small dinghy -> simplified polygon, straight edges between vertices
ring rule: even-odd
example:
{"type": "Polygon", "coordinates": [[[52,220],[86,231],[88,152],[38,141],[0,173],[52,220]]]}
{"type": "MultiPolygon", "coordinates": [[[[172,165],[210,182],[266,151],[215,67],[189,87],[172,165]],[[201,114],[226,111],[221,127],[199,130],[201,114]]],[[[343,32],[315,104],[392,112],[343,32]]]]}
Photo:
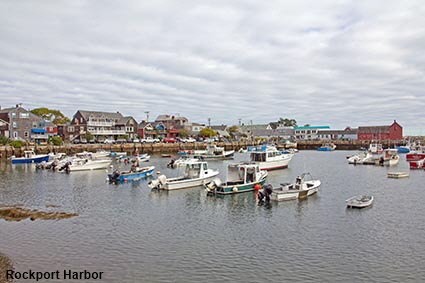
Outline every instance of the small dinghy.
{"type": "Polygon", "coordinates": [[[120,172],[117,170],[110,174],[108,174],[108,178],[109,182],[114,182],[114,183],[130,181],[131,180],[135,181],[147,177],[152,176],[153,172],[155,168],[154,166],[148,166],[150,167],[136,168],[134,170],[126,171],[122,171],[120,172]]]}
{"type": "Polygon", "coordinates": [[[361,195],[359,196],[355,196],[351,198],[346,200],[347,207],[350,208],[362,208],[367,207],[372,205],[374,199],[373,196],[361,195]]]}

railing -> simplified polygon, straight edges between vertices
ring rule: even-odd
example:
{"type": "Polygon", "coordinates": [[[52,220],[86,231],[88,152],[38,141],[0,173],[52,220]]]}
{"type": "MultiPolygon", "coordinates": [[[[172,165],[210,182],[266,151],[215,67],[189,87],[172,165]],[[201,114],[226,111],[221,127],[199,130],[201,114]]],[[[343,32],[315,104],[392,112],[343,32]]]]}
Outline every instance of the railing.
{"type": "Polygon", "coordinates": [[[115,124],[112,122],[102,122],[88,121],[87,125],[90,126],[104,126],[111,127],[115,124]]]}
{"type": "Polygon", "coordinates": [[[93,134],[94,135],[124,135],[126,134],[125,130],[94,130],[89,132],[93,134]]]}

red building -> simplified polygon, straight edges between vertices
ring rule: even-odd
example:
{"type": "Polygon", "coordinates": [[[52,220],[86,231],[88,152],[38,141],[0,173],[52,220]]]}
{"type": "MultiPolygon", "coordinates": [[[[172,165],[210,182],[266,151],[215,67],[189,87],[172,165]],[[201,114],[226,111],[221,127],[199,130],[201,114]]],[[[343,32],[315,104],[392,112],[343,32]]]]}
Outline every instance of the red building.
{"type": "Polygon", "coordinates": [[[394,120],[393,124],[388,126],[362,126],[358,128],[358,140],[402,140],[403,138],[403,128],[394,120]]]}

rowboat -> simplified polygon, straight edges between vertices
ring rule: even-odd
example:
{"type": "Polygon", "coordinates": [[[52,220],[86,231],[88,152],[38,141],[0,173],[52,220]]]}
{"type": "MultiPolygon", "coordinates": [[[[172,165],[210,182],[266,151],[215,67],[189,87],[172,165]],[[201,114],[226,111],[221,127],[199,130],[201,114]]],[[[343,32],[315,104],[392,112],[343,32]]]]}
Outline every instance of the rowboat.
{"type": "Polygon", "coordinates": [[[117,170],[110,174],[108,174],[108,180],[111,182],[124,182],[132,180],[138,180],[152,175],[155,168],[154,166],[151,166],[147,167],[137,168],[133,171],[122,171],[120,172],[117,170]]]}
{"type": "Polygon", "coordinates": [[[210,181],[219,174],[219,171],[210,169],[209,170],[207,162],[198,161],[194,161],[186,164],[185,171],[183,175],[175,178],[168,178],[164,175],[159,176],[158,179],[150,181],[147,185],[152,189],[158,189],[171,190],[182,189],[191,187],[200,186],[210,181]]]}
{"type": "Polygon", "coordinates": [[[260,170],[259,165],[255,163],[237,163],[228,165],[227,180],[223,183],[219,178],[215,178],[212,182],[206,184],[205,187],[209,194],[232,194],[246,192],[260,189],[266,180],[268,175],[267,171],[260,170]]]}
{"type": "Polygon", "coordinates": [[[281,184],[281,187],[274,189],[271,195],[271,200],[277,201],[281,201],[299,199],[304,199],[311,195],[316,194],[321,184],[321,180],[315,180],[312,178],[310,173],[304,173],[300,176],[298,176],[293,184],[287,183],[281,184]],[[309,178],[309,180],[306,179],[309,178]]]}
{"type": "Polygon", "coordinates": [[[346,204],[348,208],[362,208],[366,207],[371,206],[374,200],[373,196],[361,195],[359,196],[355,196],[351,198],[346,200],[346,204]]]}
{"type": "Polygon", "coordinates": [[[46,161],[46,163],[49,159],[49,155],[38,155],[33,151],[24,151],[24,156],[22,157],[18,157],[12,156],[11,159],[12,164],[34,163],[40,163],[44,161],[46,161]]]}
{"type": "Polygon", "coordinates": [[[332,151],[336,149],[336,145],[332,143],[326,143],[322,145],[322,146],[316,149],[319,151],[332,151]]]}

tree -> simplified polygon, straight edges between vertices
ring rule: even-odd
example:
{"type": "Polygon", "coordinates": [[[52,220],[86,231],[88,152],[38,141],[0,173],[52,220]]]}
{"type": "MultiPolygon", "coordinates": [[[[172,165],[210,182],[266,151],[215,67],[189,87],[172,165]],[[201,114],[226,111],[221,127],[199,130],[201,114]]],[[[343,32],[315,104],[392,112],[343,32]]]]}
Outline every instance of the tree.
{"type": "Polygon", "coordinates": [[[92,141],[94,138],[93,134],[90,132],[88,130],[85,136],[87,141],[92,141]]]}
{"type": "Polygon", "coordinates": [[[48,142],[56,146],[58,146],[62,145],[63,142],[61,137],[59,136],[52,136],[54,137],[50,137],[48,142]]]}
{"type": "Polygon", "coordinates": [[[0,136],[0,144],[2,145],[6,145],[9,141],[9,139],[5,136],[0,136]]]}
{"type": "Polygon", "coordinates": [[[180,129],[178,133],[179,137],[183,138],[187,138],[189,136],[189,132],[185,129],[180,129]]]}
{"type": "Polygon", "coordinates": [[[47,120],[51,121],[55,124],[63,124],[69,122],[71,120],[58,110],[50,109],[43,107],[41,108],[36,108],[31,110],[30,112],[36,115],[41,117],[45,120],[47,120]]]}
{"type": "Polygon", "coordinates": [[[236,132],[238,132],[239,129],[238,126],[234,125],[230,127],[229,126],[228,131],[231,135],[232,134],[236,132]]]}
{"type": "Polygon", "coordinates": [[[204,128],[200,130],[199,135],[199,136],[206,137],[212,137],[216,136],[216,132],[213,130],[209,128],[204,128]]]}
{"type": "Polygon", "coordinates": [[[297,126],[297,121],[295,119],[291,119],[285,118],[286,119],[280,118],[278,122],[279,124],[283,124],[283,126],[297,126]]]}

